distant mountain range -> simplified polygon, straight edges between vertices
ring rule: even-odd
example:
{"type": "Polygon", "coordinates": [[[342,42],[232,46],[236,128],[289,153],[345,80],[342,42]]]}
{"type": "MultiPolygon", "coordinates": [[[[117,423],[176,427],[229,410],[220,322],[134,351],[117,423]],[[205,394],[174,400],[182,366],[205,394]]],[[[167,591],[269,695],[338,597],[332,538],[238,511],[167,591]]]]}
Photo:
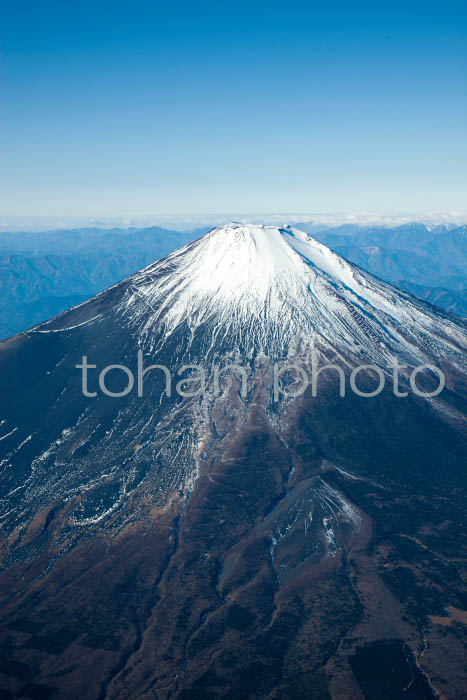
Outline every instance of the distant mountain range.
{"type": "MultiPolygon", "coordinates": [[[[0,233],[0,338],[9,337],[78,304],[203,234],[211,227],[207,227],[181,232],[158,227],[119,229],[84,228],[36,233],[0,233]]],[[[308,232],[344,257],[362,268],[412,294],[461,316],[467,316],[467,227],[432,226],[414,223],[393,227],[346,225],[331,228],[307,222],[295,222],[297,227],[308,232]]]]}

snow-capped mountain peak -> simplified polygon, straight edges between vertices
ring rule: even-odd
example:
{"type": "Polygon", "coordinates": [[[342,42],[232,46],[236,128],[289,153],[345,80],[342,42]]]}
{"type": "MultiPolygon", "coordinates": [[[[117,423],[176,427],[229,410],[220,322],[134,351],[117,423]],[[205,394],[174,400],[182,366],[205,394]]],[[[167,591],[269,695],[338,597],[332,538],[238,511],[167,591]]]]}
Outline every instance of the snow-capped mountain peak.
{"type": "MultiPolygon", "coordinates": [[[[310,264],[342,282],[350,283],[352,276],[351,267],[329,249],[305,233],[296,229],[262,225],[243,225],[236,222],[214,229],[201,239],[169,257],[176,262],[183,261],[178,267],[190,281],[191,293],[223,296],[227,299],[264,304],[271,292],[279,293],[279,288],[308,286],[310,279],[310,264]]],[[[159,270],[160,263],[148,267],[146,272],[159,270]]]]}
{"type": "Polygon", "coordinates": [[[287,355],[290,348],[296,349],[308,344],[313,337],[318,337],[328,345],[363,355],[374,361],[384,363],[395,355],[409,361],[426,362],[436,356],[449,356],[458,363],[464,338],[457,325],[422,302],[363,271],[305,233],[295,228],[232,223],[214,229],[204,236],[130,278],[120,307],[125,320],[139,334],[142,344],[152,351],[183,326],[191,338],[198,335],[203,354],[221,342],[233,350],[263,352],[270,356],[287,355]]]}

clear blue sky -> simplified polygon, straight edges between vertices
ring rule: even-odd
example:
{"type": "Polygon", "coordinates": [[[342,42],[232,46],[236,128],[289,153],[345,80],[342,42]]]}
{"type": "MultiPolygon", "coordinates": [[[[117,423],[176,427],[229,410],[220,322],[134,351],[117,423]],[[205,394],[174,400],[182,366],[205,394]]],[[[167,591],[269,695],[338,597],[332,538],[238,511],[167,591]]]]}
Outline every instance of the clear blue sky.
{"type": "Polygon", "coordinates": [[[465,2],[442,1],[332,2],[266,1],[151,1],[25,0],[17,2],[3,0],[0,21],[1,58],[0,209],[4,215],[105,215],[203,212],[350,211],[412,212],[466,210],[467,116],[467,11],[465,2]]]}

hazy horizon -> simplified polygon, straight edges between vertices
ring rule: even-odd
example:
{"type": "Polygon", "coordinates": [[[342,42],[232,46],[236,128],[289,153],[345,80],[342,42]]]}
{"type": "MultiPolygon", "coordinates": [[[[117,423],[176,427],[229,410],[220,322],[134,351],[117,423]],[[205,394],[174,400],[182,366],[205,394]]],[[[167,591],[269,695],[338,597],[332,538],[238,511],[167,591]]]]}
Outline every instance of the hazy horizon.
{"type": "Polygon", "coordinates": [[[382,214],[367,212],[332,213],[294,212],[262,213],[228,212],[205,213],[126,216],[98,216],[94,217],[78,216],[6,216],[0,217],[0,232],[40,232],[64,229],[83,228],[142,228],[155,226],[185,230],[212,225],[219,225],[233,221],[240,221],[246,223],[285,225],[295,223],[306,223],[324,227],[329,227],[352,224],[364,227],[368,226],[393,227],[413,223],[422,223],[430,226],[445,225],[451,227],[461,226],[467,223],[467,212],[448,212],[401,214],[382,214]]]}

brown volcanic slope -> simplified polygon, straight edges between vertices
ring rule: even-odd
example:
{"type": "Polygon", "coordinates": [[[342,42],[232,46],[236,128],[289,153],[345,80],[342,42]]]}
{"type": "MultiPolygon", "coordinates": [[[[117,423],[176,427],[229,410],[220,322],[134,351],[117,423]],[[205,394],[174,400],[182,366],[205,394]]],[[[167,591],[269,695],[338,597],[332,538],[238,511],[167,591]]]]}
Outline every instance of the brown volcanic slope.
{"type": "MultiPolygon", "coordinates": [[[[465,324],[369,276],[292,230],[232,225],[217,231],[51,322],[0,344],[0,485],[1,491],[0,698],[115,700],[158,698],[284,700],[467,697],[465,650],[466,632],[465,483],[465,324]],[[340,364],[347,375],[359,364],[377,364],[387,372],[386,359],[397,354],[408,365],[427,363],[443,366],[447,387],[434,399],[394,397],[389,379],[383,392],[373,398],[339,394],[335,370],[322,374],[317,398],[309,389],[297,399],[273,402],[270,365],[265,358],[306,360],[310,334],[320,361],[340,364]],[[88,387],[97,397],[83,397],[76,365],[84,354],[100,368],[116,362],[135,369],[138,348],[148,362],[166,364],[174,374],[182,364],[238,359],[248,372],[248,396],[241,398],[237,379],[226,380],[218,397],[209,384],[207,394],[187,399],[163,396],[160,372],[147,375],[142,399],[134,391],[119,399],[102,396],[93,374],[88,387]]],[[[360,389],[374,388],[374,375],[361,373],[360,389]]],[[[109,375],[107,385],[117,391],[119,374],[109,375]]]]}

